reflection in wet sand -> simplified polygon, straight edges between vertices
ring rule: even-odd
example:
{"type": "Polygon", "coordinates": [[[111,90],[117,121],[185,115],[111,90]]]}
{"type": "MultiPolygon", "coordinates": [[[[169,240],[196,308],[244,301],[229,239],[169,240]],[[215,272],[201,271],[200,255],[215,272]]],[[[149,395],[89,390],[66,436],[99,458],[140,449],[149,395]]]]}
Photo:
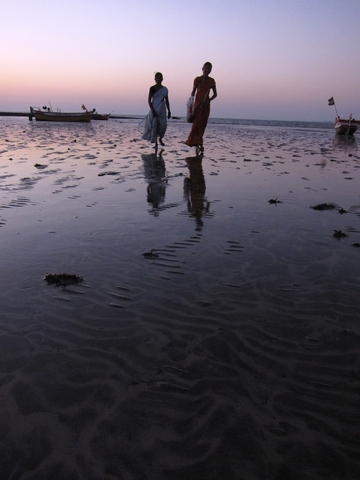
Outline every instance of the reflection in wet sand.
{"type": "Polygon", "coordinates": [[[358,152],[357,141],[356,137],[353,135],[343,135],[335,134],[334,137],[333,142],[333,146],[334,150],[341,150],[345,152],[345,154],[351,155],[356,153],[358,152]]]}
{"type": "Polygon", "coordinates": [[[189,170],[189,177],[184,179],[184,195],[187,201],[187,206],[189,214],[195,219],[196,225],[196,230],[201,231],[203,224],[203,217],[209,213],[210,204],[205,197],[206,187],[202,164],[202,157],[200,156],[186,158],[186,163],[189,170]]]}
{"type": "Polygon", "coordinates": [[[0,317],[0,479],[150,480],[217,479],[357,480],[360,476],[359,411],[360,394],[359,253],[360,236],[359,159],[355,142],[334,145],[333,130],[231,125],[207,125],[206,156],[195,159],[183,142],[189,127],[186,122],[168,123],[168,144],[159,158],[141,137],[137,122],[111,120],[88,127],[32,124],[26,120],[0,119],[0,230],[1,234],[0,317]],[[80,285],[48,285],[43,279],[47,273],[75,275],[84,278],[80,285]],[[336,208],[315,209],[310,206],[334,204],[336,208]],[[334,239],[334,230],[347,234],[334,239]]]}
{"type": "Polygon", "coordinates": [[[162,157],[162,150],[159,154],[155,153],[149,154],[142,154],[141,157],[143,162],[145,177],[148,183],[147,190],[147,199],[148,203],[152,204],[153,209],[152,212],[156,215],[158,215],[158,208],[165,200],[166,188],[167,184],[165,163],[162,157]]]}

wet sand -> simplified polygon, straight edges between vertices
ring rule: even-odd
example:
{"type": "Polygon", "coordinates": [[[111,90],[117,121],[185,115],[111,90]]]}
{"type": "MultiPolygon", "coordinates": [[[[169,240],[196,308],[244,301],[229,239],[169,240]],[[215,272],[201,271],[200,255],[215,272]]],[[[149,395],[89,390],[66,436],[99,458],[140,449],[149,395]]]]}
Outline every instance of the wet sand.
{"type": "Polygon", "coordinates": [[[137,122],[116,120],[85,125],[45,124],[18,118],[0,118],[0,228],[1,237],[0,324],[1,479],[171,480],[214,479],[275,480],[360,479],[359,285],[360,233],[359,153],[356,136],[348,144],[332,131],[208,125],[202,161],[183,143],[189,131],[189,124],[170,121],[162,155],[155,155],[151,145],[141,140],[137,122]],[[43,280],[47,273],[80,275],[85,280],[78,285],[54,286],[43,280]],[[332,205],[332,209],[316,210],[320,204],[332,205]]]}

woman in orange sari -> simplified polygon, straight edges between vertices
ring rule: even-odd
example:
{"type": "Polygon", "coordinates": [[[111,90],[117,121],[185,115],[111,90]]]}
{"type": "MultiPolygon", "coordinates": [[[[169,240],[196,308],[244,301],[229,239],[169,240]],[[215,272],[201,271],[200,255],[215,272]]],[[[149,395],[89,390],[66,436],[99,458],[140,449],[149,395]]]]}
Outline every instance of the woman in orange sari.
{"type": "Polygon", "coordinates": [[[191,131],[188,138],[185,143],[189,146],[195,146],[198,153],[204,153],[203,142],[203,137],[207,124],[210,111],[210,102],[217,97],[216,81],[213,78],[209,77],[212,69],[212,65],[210,62],[206,62],[202,69],[203,75],[195,78],[191,96],[194,96],[196,91],[194,107],[194,118],[191,131]],[[211,89],[213,93],[211,97],[209,96],[211,89]]]}

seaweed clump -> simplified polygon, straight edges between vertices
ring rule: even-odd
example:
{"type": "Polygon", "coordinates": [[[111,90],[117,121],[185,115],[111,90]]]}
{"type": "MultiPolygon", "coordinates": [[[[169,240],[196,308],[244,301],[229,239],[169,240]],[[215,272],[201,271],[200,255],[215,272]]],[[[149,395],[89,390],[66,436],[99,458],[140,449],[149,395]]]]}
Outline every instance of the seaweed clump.
{"type": "Polygon", "coordinates": [[[315,210],[323,211],[328,210],[333,210],[337,208],[335,204],[329,203],[321,203],[323,204],[319,204],[314,206],[309,207],[315,210]]]}
{"type": "Polygon", "coordinates": [[[268,200],[269,205],[270,204],[274,204],[276,205],[282,203],[280,200],[279,201],[277,196],[275,199],[272,199],[268,200]]]}
{"type": "Polygon", "coordinates": [[[80,276],[73,274],[61,273],[63,274],[49,274],[45,275],[44,279],[48,284],[49,285],[61,286],[72,285],[78,285],[83,282],[83,278],[80,276]]]}
{"type": "Polygon", "coordinates": [[[150,251],[142,253],[143,257],[148,259],[152,259],[160,257],[159,256],[158,254],[154,253],[153,249],[150,250],[150,251]]]}
{"type": "Polygon", "coordinates": [[[333,236],[338,239],[344,238],[348,236],[348,235],[340,230],[334,230],[334,232],[333,236]]]}

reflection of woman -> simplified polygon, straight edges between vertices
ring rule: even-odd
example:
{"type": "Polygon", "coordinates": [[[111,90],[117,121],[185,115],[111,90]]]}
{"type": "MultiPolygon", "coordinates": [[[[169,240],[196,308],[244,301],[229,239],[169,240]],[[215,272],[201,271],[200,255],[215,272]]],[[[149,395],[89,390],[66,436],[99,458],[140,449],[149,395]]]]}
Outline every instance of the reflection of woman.
{"type": "Polygon", "coordinates": [[[187,165],[189,169],[189,178],[185,178],[184,183],[184,192],[187,199],[187,206],[190,216],[194,217],[197,225],[197,230],[200,230],[203,225],[202,217],[208,213],[210,204],[205,197],[206,185],[202,165],[202,157],[191,157],[186,159],[187,165]]]}
{"type": "Polygon", "coordinates": [[[156,84],[149,88],[148,103],[150,108],[150,112],[145,118],[144,132],[141,138],[149,141],[157,146],[157,139],[159,136],[159,141],[161,145],[165,145],[162,140],[165,134],[167,126],[167,118],[171,118],[170,106],[168,96],[168,89],[162,85],[163,77],[161,73],[157,72],[155,75],[155,80],[156,84]],[[166,115],[166,107],[168,111],[168,115],[166,115]]]}
{"type": "Polygon", "coordinates": [[[195,146],[197,150],[202,153],[204,151],[203,144],[203,137],[207,124],[210,111],[210,102],[217,97],[216,83],[214,79],[208,76],[210,75],[212,69],[212,65],[210,62],[206,62],[202,69],[203,75],[195,78],[193,89],[191,95],[192,96],[196,95],[194,107],[194,118],[191,131],[189,136],[185,143],[189,146],[195,146]],[[213,95],[209,98],[210,90],[213,90],[213,95]]]}
{"type": "Polygon", "coordinates": [[[165,199],[166,185],[166,172],[165,163],[160,153],[158,156],[155,154],[146,155],[142,155],[142,158],[144,167],[145,177],[148,183],[147,192],[147,199],[148,203],[151,203],[156,210],[162,202],[163,203],[165,199]]]}

